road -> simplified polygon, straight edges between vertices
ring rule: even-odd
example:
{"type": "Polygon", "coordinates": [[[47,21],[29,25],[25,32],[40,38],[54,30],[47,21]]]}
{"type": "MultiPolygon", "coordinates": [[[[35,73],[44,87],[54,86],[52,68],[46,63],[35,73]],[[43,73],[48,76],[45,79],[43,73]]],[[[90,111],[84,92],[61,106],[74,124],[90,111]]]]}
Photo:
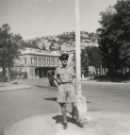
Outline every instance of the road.
{"type": "MultiPolygon", "coordinates": [[[[41,114],[58,113],[59,108],[58,107],[57,103],[55,102],[56,92],[56,88],[52,88],[47,85],[46,83],[40,82],[36,81],[38,82],[32,83],[34,82],[30,83],[33,84],[33,87],[28,89],[23,89],[0,92],[0,130],[2,133],[2,129],[6,126],[10,125],[16,122],[17,121],[24,119],[28,117],[37,115],[41,114]]],[[[108,84],[102,83],[104,84],[93,83],[89,83],[83,82],[82,87],[84,96],[87,97],[88,103],[88,108],[89,112],[111,112],[129,114],[130,112],[130,85],[129,83],[123,84],[108,84]]]]}

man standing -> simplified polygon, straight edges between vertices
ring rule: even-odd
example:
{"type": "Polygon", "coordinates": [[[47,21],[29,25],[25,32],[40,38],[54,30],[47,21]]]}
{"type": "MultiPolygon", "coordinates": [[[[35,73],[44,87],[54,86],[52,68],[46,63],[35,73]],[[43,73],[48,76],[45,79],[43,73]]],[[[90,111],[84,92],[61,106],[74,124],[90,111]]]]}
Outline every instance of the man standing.
{"type": "Polygon", "coordinates": [[[61,110],[63,121],[63,126],[65,130],[67,127],[67,104],[69,103],[73,104],[72,105],[73,110],[72,108],[73,111],[75,107],[74,108],[75,96],[75,91],[73,85],[73,80],[75,76],[74,72],[71,67],[70,69],[67,65],[68,60],[69,56],[67,53],[63,53],[59,58],[61,62],[61,66],[56,69],[55,74],[55,83],[58,88],[58,95],[57,100],[61,108],[61,110]]]}

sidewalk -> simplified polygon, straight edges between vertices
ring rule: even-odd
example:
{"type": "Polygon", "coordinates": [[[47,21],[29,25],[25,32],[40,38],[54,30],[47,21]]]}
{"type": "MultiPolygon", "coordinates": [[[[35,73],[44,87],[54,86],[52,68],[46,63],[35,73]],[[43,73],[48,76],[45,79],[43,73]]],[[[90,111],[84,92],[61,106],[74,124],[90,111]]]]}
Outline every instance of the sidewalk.
{"type": "Polygon", "coordinates": [[[48,78],[43,78],[39,79],[29,79],[17,80],[9,82],[0,82],[0,91],[4,91],[15,90],[27,89],[32,87],[43,86],[48,87],[49,86],[50,87],[48,80],[48,78]]]}
{"type": "Polygon", "coordinates": [[[44,115],[44,116],[42,115],[31,117],[17,122],[9,127],[5,128],[4,133],[4,135],[130,135],[130,126],[129,128],[130,122],[129,115],[127,114],[112,113],[98,112],[89,112],[88,115],[88,121],[87,125],[83,128],[78,127],[76,124],[70,122],[68,123],[68,127],[65,131],[63,128],[61,124],[57,123],[56,122],[53,118],[56,114],[44,115]]]}
{"type": "Polygon", "coordinates": [[[128,84],[126,85],[130,85],[130,81],[121,82],[117,82],[107,81],[100,81],[94,80],[82,79],[82,83],[91,84],[97,84],[101,85],[99,84],[112,85],[123,85],[121,84],[125,85],[128,84]]]}
{"type": "Polygon", "coordinates": [[[23,89],[31,88],[33,86],[30,85],[18,82],[3,82],[1,83],[0,81],[0,92],[5,91],[16,90],[20,89],[18,90],[23,89]]]}

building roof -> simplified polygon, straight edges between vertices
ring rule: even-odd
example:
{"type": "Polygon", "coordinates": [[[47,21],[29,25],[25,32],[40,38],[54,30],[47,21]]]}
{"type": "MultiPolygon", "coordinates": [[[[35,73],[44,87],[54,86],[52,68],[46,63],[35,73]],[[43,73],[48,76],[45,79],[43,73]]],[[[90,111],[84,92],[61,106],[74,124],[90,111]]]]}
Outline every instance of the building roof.
{"type": "Polygon", "coordinates": [[[30,48],[26,48],[23,50],[21,50],[21,55],[43,55],[56,56],[60,56],[60,52],[58,51],[51,51],[38,49],[30,48]]]}

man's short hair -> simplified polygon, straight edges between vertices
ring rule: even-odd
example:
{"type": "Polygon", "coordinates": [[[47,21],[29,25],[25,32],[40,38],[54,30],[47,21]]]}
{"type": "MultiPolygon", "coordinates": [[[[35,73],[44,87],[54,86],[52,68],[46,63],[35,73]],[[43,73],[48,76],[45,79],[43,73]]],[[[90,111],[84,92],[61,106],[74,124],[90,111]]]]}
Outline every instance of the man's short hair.
{"type": "Polygon", "coordinates": [[[61,60],[68,60],[69,56],[67,53],[65,53],[61,54],[62,55],[58,58],[61,60]]]}

